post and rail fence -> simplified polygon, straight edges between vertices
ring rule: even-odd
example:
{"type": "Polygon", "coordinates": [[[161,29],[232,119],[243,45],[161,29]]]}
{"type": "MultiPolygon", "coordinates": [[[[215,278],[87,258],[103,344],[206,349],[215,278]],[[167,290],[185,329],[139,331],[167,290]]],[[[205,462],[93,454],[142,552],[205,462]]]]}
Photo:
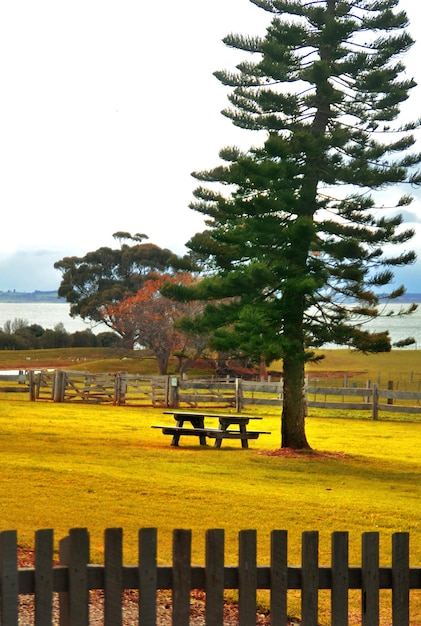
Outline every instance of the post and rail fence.
{"type": "Polygon", "coordinates": [[[124,622],[124,590],[132,590],[139,626],[153,626],[160,623],[157,617],[157,590],[170,590],[172,599],[171,622],[174,626],[189,626],[192,590],[203,590],[205,601],[203,624],[207,626],[223,626],[225,590],[238,590],[238,626],[256,626],[257,590],[268,590],[268,611],[271,626],[288,626],[288,590],[300,590],[302,615],[298,618],[302,626],[317,626],[319,614],[319,590],[330,590],[330,622],[332,626],[347,626],[350,622],[349,590],[360,590],[359,622],[364,626],[377,626],[380,622],[382,590],[390,590],[388,625],[397,626],[419,625],[421,600],[415,590],[421,591],[421,567],[410,567],[409,533],[394,533],[391,539],[391,566],[383,567],[379,561],[380,533],[368,532],[362,535],[361,565],[356,567],[349,564],[349,538],[347,532],[334,532],[331,536],[331,563],[328,567],[319,565],[319,531],[302,532],[301,566],[295,567],[288,565],[288,533],[283,530],[272,530],[270,538],[270,564],[263,566],[258,564],[256,530],[240,530],[238,540],[238,566],[227,566],[224,561],[224,529],[212,529],[205,532],[205,566],[191,565],[192,535],[190,530],[173,530],[172,566],[158,565],[157,528],[142,528],[138,534],[138,564],[123,565],[123,531],[119,528],[106,528],[104,536],[104,565],[90,564],[90,538],[87,528],[74,528],[59,543],[59,562],[54,560],[54,530],[46,529],[36,531],[34,566],[18,568],[17,531],[0,532],[0,606],[2,626],[19,626],[20,596],[33,597],[34,626],[48,626],[58,623],[62,626],[88,626],[90,617],[91,590],[99,590],[101,598],[102,625],[107,626],[122,626],[124,622]]]}
{"type": "MultiPolygon", "coordinates": [[[[151,406],[161,408],[189,407],[191,409],[205,407],[235,408],[238,413],[250,406],[270,406],[281,407],[283,399],[283,382],[258,382],[239,379],[221,379],[183,380],[175,376],[154,376],[134,375],[121,372],[113,374],[97,374],[67,370],[49,370],[31,371],[25,373],[26,384],[22,385],[22,372],[19,376],[20,382],[18,389],[28,392],[31,400],[48,400],[58,402],[96,403],[133,406],[151,406]]],[[[311,407],[364,412],[377,420],[381,411],[421,415],[421,391],[394,390],[392,381],[388,382],[386,390],[368,381],[365,386],[329,386],[325,380],[323,385],[309,380],[306,386],[307,407],[311,407]]],[[[6,379],[0,375],[0,380],[6,379]]]]}

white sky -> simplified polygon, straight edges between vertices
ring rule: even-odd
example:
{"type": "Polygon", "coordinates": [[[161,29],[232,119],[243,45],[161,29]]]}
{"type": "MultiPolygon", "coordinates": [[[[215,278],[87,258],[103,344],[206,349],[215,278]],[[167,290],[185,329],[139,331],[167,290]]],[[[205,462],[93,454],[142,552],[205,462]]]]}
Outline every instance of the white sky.
{"type": "MultiPolygon", "coordinates": [[[[59,286],[61,274],[53,269],[54,262],[68,255],[80,256],[101,246],[118,246],[112,235],[116,231],[147,233],[151,242],[183,254],[185,241],[203,228],[201,217],[188,208],[196,183],[189,173],[217,165],[219,149],[235,143],[247,147],[255,141],[254,135],[234,128],[219,112],[227,105],[227,90],[211,75],[215,70],[232,68],[244,56],[223,46],[221,38],[230,32],[252,35],[262,33],[270,17],[247,0],[188,0],[149,2],[134,0],[2,0],[0,7],[0,181],[1,228],[0,233],[0,290],[15,289],[19,291],[52,290],[59,286]]],[[[421,4],[412,0],[401,0],[401,5],[409,14],[413,36],[420,39],[405,60],[409,74],[421,82],[421,4]]],[[[410,291],[421,292],[420,262],[402,275],[410,291]]],[[[419,117],[420,87],[413,91],[407,119],[419,117]]],[[[410,207],[410,222],[421,222],[419,200],[410,207]]],[[[421,236],[410,245],[421,254],[421,236]]]]}

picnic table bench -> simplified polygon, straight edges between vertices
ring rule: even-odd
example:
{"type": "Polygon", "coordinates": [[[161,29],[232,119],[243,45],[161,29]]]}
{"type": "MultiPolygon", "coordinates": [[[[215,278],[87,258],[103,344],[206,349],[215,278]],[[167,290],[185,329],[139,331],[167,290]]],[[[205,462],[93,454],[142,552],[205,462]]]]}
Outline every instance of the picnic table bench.
{"type": "Polygon", "coordinates": [[[176,426],[164,425],[153,425],[152,428],[161,428],[164,435],[172,435],[171,446],[179,446],[179,441],[181,436],[198,436],[200,445],[206,446],[206,437],[215,439],[214,447],[219,448],[221,447],[223,439],[240,439],[242,448],[248,448],[248,439],[256,439],[262,434],[271,434],[270,431],[252,430],[247,430],[247,426],[251,420],[260,420],[263,418],[240,415],[219,414],[204,412],[191,412],[187,410],[167,410],[163,414],[172,414],[176,422],[176,426]],[[219,427],[205,427],[205,419],[218,419],[219,427]],[[237,426],[237,429],[230,429],[231,426],[237,426]],[[186,422],[191,425],[185,425],[186,422]]]}

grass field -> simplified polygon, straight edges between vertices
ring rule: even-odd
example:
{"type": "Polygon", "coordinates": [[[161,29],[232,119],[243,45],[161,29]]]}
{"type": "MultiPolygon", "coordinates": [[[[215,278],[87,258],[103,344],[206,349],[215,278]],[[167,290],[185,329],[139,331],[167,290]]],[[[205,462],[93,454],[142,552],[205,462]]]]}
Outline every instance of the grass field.
{"type": "MultiPolygon", "coordinates": [[[[94,372],[104,372],[125,371],[129,373],[154,375],[158,373],[156,362],[147,352],[108,348],[68,348],[61,349],[18,351],[0,351],[0,369],[24,369],[48,367],[74,368],[94,372]]],[[[348,350],[331,350],[317,351],[326,357],[319,362],[307,364],[307,372],[314,377],[321,373],[358,373],[362,379],[375,382],[401,379],[421,381],[421,351],[413,350],[393,350],[389,353],[371,354],[364,354],[348,350]]],[[[271,363],[271,369],[282,371],[282,363],[271,363]]],[[[174,372],[175,360],[170,363],[170,373],[174,372]]]]}
{"type": "MultiPolygon", "coordinates": [[[[313,449],[329,453],[287,458],[273,454],[279,447],[280,420],[274,409],[252,409],[264,418],[259,427],[273,433],[251,442],[249,450],[242,450],[237,441],[220,449],[201,448],[189,440],[178,449],[170,447],[168,438],[149,426],[173,420],[157,409],[29,402],[25,396],[16,393],[12,399],[0,400],[0,496],[2,504],[1,529],[17,529],[20,543],[32,547],[36,528],[54,528],[57,542],[71,527],[88,527],[92,538],[92,557],[97,563],[103,559],[103,530],[115,526],[124,528],[124,561],[129,564],[137,562],[137,530],[145,525],[159,528],[159,563],[171,563],[171,536],[174,528],[191,528],[193,532],[193,562],[204,564],[204,530],[221,526],[226,531],[226,563],[236,565],[238,558],[238,530],[252,528],[257,530],[259,563],[269,562],[269,536],[272,529],[287,529],[289,534],[289,564],[300,565],[301,533],[305,530],[320,530],[320,562],[328,566],[330,558],[330,533],[338,529],[350,532],[350,559],[353,566],[361,563],[361,533],[368,531],[379,531],[382,565],[390,564],[391,534],[396,531],[410,531],[411,566],[421,567],[421,423],[408,420],[374,421],[312,410],[307,420],[307,434],[313,449]]],[[[330,351],[318,369],[345,372],[367,371],[368,378],[391,379],[390,372],[414,378],[421,370],[421,351],[399,351],[384,355],[361,356],[344,351],[330,351]]],[[[43,366],[57,360],[95,371],[110,371],[110,363],[118,364],[122,354],[81,352],[30,355],[43,366]]],[[[421,592],[415,592],[411,626],[421,626],[421,592]]],[[[0,367],[20,367],[0,352],[0,367]]],[[[299,599],[291,593],[291,614],[299,613],[299,599]]],[[[382,611],[382,624],[389,624],[387,600],[382,611]]],[[[321,624],[329,624],[329,619],[322,609],[321,624]]],[[[130,371],[131,364],[125,359],[124,368],[130,371]]]]}
{"type": "MultiPolygon", "coordinates": [[[[124,558],[126,563],[135,563],[137,556],[137,530],[145,525],[159,528],[159,563],[171,563],[171,536],[173,528],[191,528],[193,532],[193,562],[204,563],[204,529],[219,527],[226,528],[226,564],[237,564],[238,530],[251,528],[257,529],[259,562],[263,564],[269,562],[269,533],[274,528],[288,529],[289,534],[289,563],[300,564],[300,539],[303,530],[320,530],[320,563],[328,565],[330,557],[330,533],[336,529],[350,532],[350,558],[353,565],[360,564],[362,532],[379,530],[382,564],[390,564],[391,534],[396,531],[409,531],[411,538],[411,565],[420,567],[421,563],[421,510],[420,461],[421,424],[408,422],[375,422],[368,420],[326,418],[314,413],[307,420],[308,437],[315,449],[333,454],[287,458],[265,453],[279,448],[279,416],[262,411],[262,427],[273,434],[252,442],[249,450],[242,450],[237,441],[218,450],[208,447],[203,449],[188,440],[178,449],[169,446],[170,440],[150,425],[173,419],[156,409],[60,404],[15,400],[0,402],[0,496],[2,504],[2,529],[17,529],[20,543],[32,546],[34,529],[54,527],[57,540],[66,534],[69,528],[83,526],[91,531],[93,560],[102,561],[103,529],[115,526],[124,528],[124,558]]],[[[414,620],[411,624],[421,624],[421,615],[414,620]]]]}

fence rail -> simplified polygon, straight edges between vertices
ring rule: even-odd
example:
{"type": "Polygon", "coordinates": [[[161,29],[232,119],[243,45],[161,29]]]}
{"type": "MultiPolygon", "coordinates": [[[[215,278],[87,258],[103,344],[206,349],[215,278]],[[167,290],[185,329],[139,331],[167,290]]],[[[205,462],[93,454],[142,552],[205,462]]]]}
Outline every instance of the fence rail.
{"type": "Polygon", "coordinates": [[[35,626],[50,626],[53,622],[54,594],[58,594],[59,624],[69,626],[89,626],[90,590],[104,590],[103,626],[121,626],[123,622],[123,590],[137,590],[139,625],[147,626],[157,625],[157,589],[172,590],[172,625],[189,626],[191,590],[203,590],[206,595],[205,624],[209,626],[223,626],[224,590],[238,589],[238,626],[254,626],[256,622],[257,590],[269,590],[271,626],[286,626],[288,622],[288,590],[301,590],[301,626],[317,626],[319,611],[319,589],[331,590],[331,626],[347,626],[349,622],[349,589],[362,590],[361,621],[363,626],[376,626],[379,622],[381,589],[391,589],[391,625],[396,626],[409,626],[411,617],[410,590],[421,590],[421,568],[409,567],[409,533],[395,533],[392,538],[390,567],[380,567],[379,562],[379,533],[367,532],[362,535],[362,561],[360,567],[349,567],[349,540],[347,532],[334,532],[331,537],[331,564],[328,568],[319,566],[319,535],[316,530],[302,533],[302,562],[300,568],[288,565],[288,531],[272,530],[270,565],[261,567],[257,563],[257,535],[255,530],[240,530],[238,548],[238,566],[225,566],[224,561],[224,529],[206,530],[205,566],[191,566],[191,530],[173,530],[173,566],[157,566],[157,528],[146,528],[139,531],[139,561],[137,565],[126,566],[122,563],[123,533],[121,528],[109,528],[104,533],[104,565],[89,564],[90,540],[87,529],[75,528],[60,543],[60,565],[53,565],[53,530],[40,530],[35,533],[35,567],[18,569],[16,530],[0,532],[0,605],[2,626],[19,626],[19,595],[34,594],[35,626]]]}
{"type": "Polygon", "coordinates": [[[0,383],[4,381],[7,383],[15,383],[11,386],[5,385],[0,385],[0,391],[8,393],[24,392],[28,392],[28,385],[27,387],[28,380],[27,373],[23,370],[19,370],[18,374],[5,374],[0,371],[0,383]]]}

